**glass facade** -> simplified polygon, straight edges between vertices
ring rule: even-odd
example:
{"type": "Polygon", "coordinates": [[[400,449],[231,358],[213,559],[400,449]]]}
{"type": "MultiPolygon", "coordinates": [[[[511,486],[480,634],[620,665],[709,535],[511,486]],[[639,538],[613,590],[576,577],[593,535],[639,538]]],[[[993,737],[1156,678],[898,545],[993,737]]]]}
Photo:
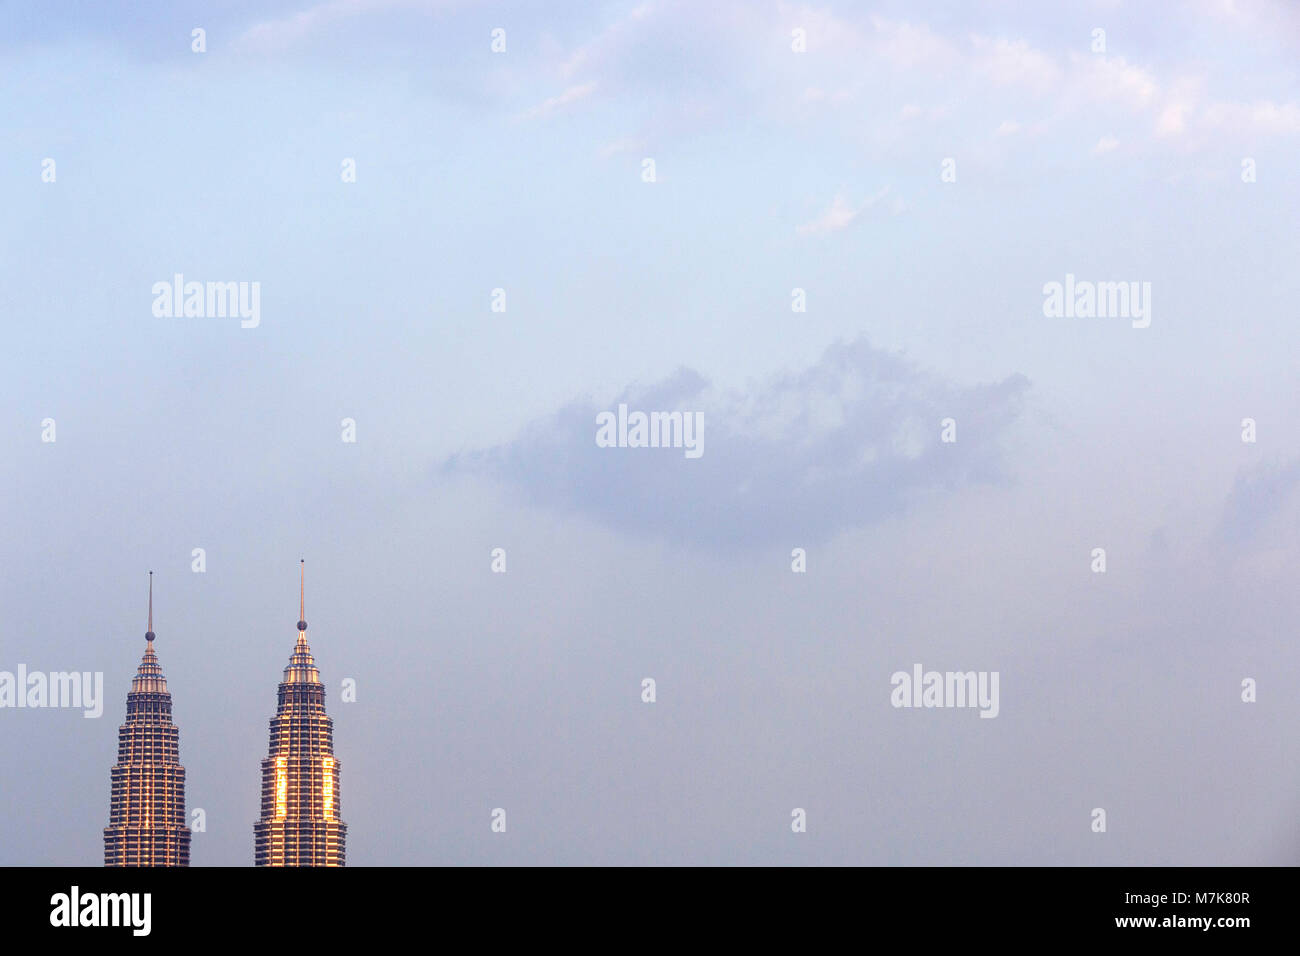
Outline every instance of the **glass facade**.
{"type": "Polygon", "coordinates": [[[117,762],[112,769],[109,826],[104,829],[104,866],[188,866],[191,832],[186,824],[185,791],[185,770],[179,762],[179,734],[172,722],[172,700],[153,645],[151,591],[150,587],[150,629],[146,636],[146,648],[128,695],[125,724],[120,725],[117,762]]]}
{"type": "Polygon", "coordinates": [[[298,639],[278,691],[277,713],[269,722],[269,754],[262,762],[261,815],[254,827],[256,866],[345,866],[346,825],[340,819],[340,765],[333,753],[332,720],[325,712],[325,689],[307,642],[305,621],[300,619],[298,639]]]}

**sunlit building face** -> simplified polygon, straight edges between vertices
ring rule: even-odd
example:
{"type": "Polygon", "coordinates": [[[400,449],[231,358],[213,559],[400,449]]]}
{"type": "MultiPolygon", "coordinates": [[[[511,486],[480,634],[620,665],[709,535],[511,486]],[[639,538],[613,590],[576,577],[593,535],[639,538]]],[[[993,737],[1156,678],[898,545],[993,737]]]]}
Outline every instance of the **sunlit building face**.
{"type": "Polygon", "coordinates": [[[277,714],[269,721],[269,756],[262,761],[262,790],[261,817],[255,825],[255,863],[260,866],[341,866],[345,864],[346,825],[339,819],[340,765],[333,753],[332,721],[325,712],[325,690],[306,638],[306,621],[300,616],[297,641],[278,691],[277,714]]]}

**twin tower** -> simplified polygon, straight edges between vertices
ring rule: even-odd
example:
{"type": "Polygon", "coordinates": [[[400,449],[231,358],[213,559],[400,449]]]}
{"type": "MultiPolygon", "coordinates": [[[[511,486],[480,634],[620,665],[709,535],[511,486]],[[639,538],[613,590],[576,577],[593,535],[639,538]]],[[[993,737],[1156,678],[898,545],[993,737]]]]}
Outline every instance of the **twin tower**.
{"type": "MultiPolygon", "coordinates": [[[[261,814],[254,826],[255,866],[345,866],[346,825],[340,819],[340,765],[333,753],[332,721],[325,712],[325,690],[306,639],[305,602],[305,563],[300,568],[300,613],[296,643],[278,690],[277,713],[269,722],[269,750],[261,765],[261,814]]],[[[154,649],[152,614],[152,575],[150,571],[149,620],[145,651],[128,695],[125,724],[120,726],[117,763],[111,770],[110,825],[104,829],[104,866],[189,866],[190,833],[185,809],[185,771],[179,761],[179,734],[171,718],[171,697],[154,649]]]]}

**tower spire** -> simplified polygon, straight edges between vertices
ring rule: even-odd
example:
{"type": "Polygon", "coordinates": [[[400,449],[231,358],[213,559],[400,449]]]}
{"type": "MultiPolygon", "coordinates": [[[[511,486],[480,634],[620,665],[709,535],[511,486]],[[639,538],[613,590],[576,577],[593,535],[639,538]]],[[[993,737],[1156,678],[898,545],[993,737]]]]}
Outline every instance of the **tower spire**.
{"type": "Polygon", "coordinates": [[[153,572],[149,570],[149,589],[148,612],[148,627],[146,635],[146,641],[151,642],[155,639],[155,635],[153,631],[152,620],[152,582],[153,572]]]}
{"type": "Polygon", "coordinates": [[[300,559],[300,618],[296,626],[301,633],[308,628],[305,620],[305,559],[300,559]]]}

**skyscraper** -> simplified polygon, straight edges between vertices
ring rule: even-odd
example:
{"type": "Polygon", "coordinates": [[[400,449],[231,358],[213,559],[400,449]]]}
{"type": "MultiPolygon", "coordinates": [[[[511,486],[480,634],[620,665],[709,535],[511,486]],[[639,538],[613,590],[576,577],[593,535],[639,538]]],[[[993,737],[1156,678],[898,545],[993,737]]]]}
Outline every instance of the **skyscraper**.
{"type": "Polygon", "coordinates": [[[185,794],[185,770],[179,763],[179,734],[171,719],[171,696],[152,644],[155,639],[152,623],[152,575],[150,571],[148,627],[145,651],[127,697],[126,722],[119,727],[118,760],[111,772],[110,823],[104,830],[104,866],[188,866],[191,831],[186,825],[185,794]]]}
{"type": "Polygon", "coordinates": [[[333,755],[332,721],[325,713],[325,690],[306,639],[305,602],[305,561],[300,567],[300,614],[296,644],[279,686],[277,714],[269,721],[269,753],[262,763],[261,817],[255,825],[255,863],[259,866],[345,866],[346,825],[340,819],[340,765],[333,755]]]}

